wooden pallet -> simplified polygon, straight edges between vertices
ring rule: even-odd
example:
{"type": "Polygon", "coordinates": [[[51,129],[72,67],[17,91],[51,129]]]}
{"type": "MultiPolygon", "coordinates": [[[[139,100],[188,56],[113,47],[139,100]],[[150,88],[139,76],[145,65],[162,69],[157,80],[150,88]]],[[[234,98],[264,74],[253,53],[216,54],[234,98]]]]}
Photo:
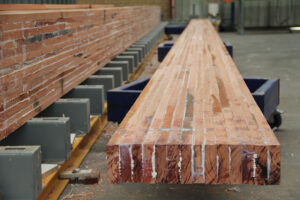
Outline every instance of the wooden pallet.
{"type": "Polygon", "coordinates": [[[119,128],[114,134],[108,144],[107,149],[108,178],[110,183],[130,182],[184,184],[200,183],[211,184],[280,184],[280,146],[275,136],[253,98],[236,66],[214,28],[208,20],[192,20],[175,44],[122,122],[119,128]]]}

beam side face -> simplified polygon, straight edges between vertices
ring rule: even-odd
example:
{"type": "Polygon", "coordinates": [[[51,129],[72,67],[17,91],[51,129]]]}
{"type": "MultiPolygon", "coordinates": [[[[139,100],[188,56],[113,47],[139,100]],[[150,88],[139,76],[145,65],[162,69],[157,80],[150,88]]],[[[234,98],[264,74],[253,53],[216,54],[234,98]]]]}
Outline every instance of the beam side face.
{"type": "MultiPolygon", "coordinates": [[[[0,140],[6,137],[49,106],[104,66],[114,57],[120,54],[136,42],[147,35],[160,24],[160,8],[157,6],[136,6],[119,8],[115,7],[86,9],[32,10],[10,10],[0,13],[0,21],[4,28],[0,30],[3,36],[1,40],[2,45],[1,49],[5,49],[1,55],[0,90],[1,95],[0,106],[0,140]],[[120,26],[120,24],[127,24],[127,28],[120,26]]],[[[125,74],[124,80],[128,79],[127,74],[125,74]]]]}

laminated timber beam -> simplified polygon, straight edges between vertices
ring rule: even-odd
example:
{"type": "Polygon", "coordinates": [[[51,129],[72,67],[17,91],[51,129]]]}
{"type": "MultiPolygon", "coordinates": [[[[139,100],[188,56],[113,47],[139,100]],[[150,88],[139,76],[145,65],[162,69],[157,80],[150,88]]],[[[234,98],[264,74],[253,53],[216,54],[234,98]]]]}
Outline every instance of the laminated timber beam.
{"type": "Polygon", "coordinates": [[[160,24],[160,6],[135,6],[133,7],[118,7],[86,9],[28,10],[0,11],[0,126],[0,141],[6,137],[49,106],[106,65],[111,59],[120,54],[154,29],[160,24]]]}
{"type": "Polygon", "coordinates": [[[122,183],[126,182],[145,183],[192,184],[196,183],[213,184],[254,184],[263,185],[280,183],[280,146],[278,141],[252,96],[236,66],[214,28],[208,20],[192,20],[188,26],[176,42],[120,125],[119,129],[113,135],[107,146],[108,179],[110,183],[122,183]]]}
{"type": "Polygon", "coordinates": [[[68,4],[0,4],[0,11],[7,11],[26,10],[52,10],[71,9],[75,9],[102,8],[106,8],[113,7],[113,5],[111,4],[68,4]]]}

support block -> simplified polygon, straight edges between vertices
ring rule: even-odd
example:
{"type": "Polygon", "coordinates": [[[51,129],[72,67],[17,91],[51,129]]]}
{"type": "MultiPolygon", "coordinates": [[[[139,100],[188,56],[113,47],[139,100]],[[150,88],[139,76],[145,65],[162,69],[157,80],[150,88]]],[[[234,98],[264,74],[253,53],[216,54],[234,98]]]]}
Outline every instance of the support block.
{"type": "Polygon", "coordinates": [[[70,129],[71,133],[76,133],[76,135],[84,135],[89,132],[90,128],[90,100],[88,99],[59,99],[59,100],[55,102],[45,110],[38,115],[40,117],[69,117],[70,119],[70,129]]]}
{"type": "Polygon", "coordinates": [[[115,61],[127,61],[129,65],[129,73],[133,73],[135,68],[137,68],[137,66],[134,59],[134,56],[117,56],[112,60],[115,61]]]}
{"type": "Polygon", "coordinates": [[[30,120],[16,131],[0,142],[0,146],[20,146],[29,145],[33,146],[36,145],[41,146],[42,156],[42,161],[50,163],[61,163],[65,161],[69,156],[72,148],[70,142],[70,122],[69,118],[34,118],[30,120]]]}
{"type": "Polygon", "coordinates": [[[104,95],[104,86],[102,85],[79,85],[71,90],[70,92],[63,96],[63,98],[73,98],[77,99],[78,98],[80,99],[85,98],[90,100],[90,114],[93,115],[99,115],[103,114],[104,110],[104,102],[105,104],[104,95]]]}
{"type": "Polygon", "coordinates": [[[123,76],[123,81],[128,81],[128,76],[130,72],[129,71],[129,63],[125,61],[111,61],[106,65],[104,66],[107,67],[120,67],[122,68],[123,76]]]}
{"type": "Polygon", "coordinates": [[[105,101],[107,98],[107,91],[113,88],[114,88],[114,76],[112,75],[92,75],[81,84],[86,85],[103,85],[104,87],[104,95],[105,101]]]}
{"type": "Polygon", "coordinates": [[[37,199],[40,194],[42,190],[41,160],[41,150],[39,146],[20,146],[16,147],[10,146],[0,146],[0,175],[1,179],[0,184],[0,190],[2,194],[2,199],[37,199]]]}
{"type": "Polygon", "coordinates": [[[124,52],[121,54],[119,55],[124,56],[133,56],[134,58],[135,65],[133,65],[138,67],[140,63],[139,62],[139,56],[138,52],[124,51],[126,52],[124,52]]]}
{"type": "Polygon", "coordinates": [[[258,106],[261,110],[267,120],[269,120],[271,116],[275,111],[278,105],[279,105],[280,81],[279,79],[256,78],[244,78],[244,80],[250,91],[258,106]]]}
{"type": "Polygon", "coordinates": [[[165,43],[160,45],[159,44],[158,51],[158,61],[161,62],[162,62],[165,57],[168,53],[172,47],[173,45],[173,43],[165,43]]]}
{"type": "Polygon", "coordinates": [[[141,40],[137,42],[133,45],[140,45],[145,46],[145,51],[147,55],[150,51],[151,50],[150,45],[150,41],[142,40],[141,40]]]}
{"type": "Polygon", "coordinates": [[[186,27],[185,25],[169,25],[165,27],[165,33],[169,35],[170,34],[174,34],[178,35],[182,33],[186,27]]]}
{"type": "Polygon", "coordinates": [[[113,75],[114,77],[114,87],[118,87],[122,85],[123,81],[123,72],[121,67],[107,67],[103,68],[96,72],[94,75],[113,75]]]}
{"type": "Polygon", "coordinates": [[[116,121],[120,123],[123,119],[142,91],[148,82],[149,78],[139,80],[135,81],[128,84],[112,90],[108,91],[108,97],[107,101],[108,109],[108,120],[111,121],[116,121]]]}
{"type": "Polygon", "coordinates": [[[129,48],[140,48],[142,50],[142,54],[143,58],[146,57],[146,52],[145,45],[134,45],[136,44],[133,45],[129,48]]]}
{"type": "Polygon", "coordinates": [[[142,53],[142,49],[140,48],[129,48],[125,51],[128,52],[138,52],[138,59],[139,63],[142,63],[143,57],[142,53]]]}
{"type": "Polygon", "coordinates": [[[150,52],[154,45],[154,43],[153,36],[149,36],[149,37],[143,39],[139,41],[139,43],[142,42],[143,43],[147,43],[148,52],[150,52]]]}
{"type": "Polygon", "coordinates": [[[164,33],[164,28],[167,26],[168,22],[162,22],[158,27],[149,33],[139,41],[136,43],[134,44],[147,44],[147,52],[149,52],[155,45],[163,35],[164,33]]]}

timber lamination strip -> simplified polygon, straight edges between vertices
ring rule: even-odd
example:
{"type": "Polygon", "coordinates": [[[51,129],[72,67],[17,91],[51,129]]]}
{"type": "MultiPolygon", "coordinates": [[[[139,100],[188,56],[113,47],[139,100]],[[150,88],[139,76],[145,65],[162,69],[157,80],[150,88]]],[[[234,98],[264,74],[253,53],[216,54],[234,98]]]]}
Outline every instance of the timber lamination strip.
{"type": "Polygon", "coordinates": [[[7,11],[26,10],[49,10],[68,9],[78,9],[97,8],[104,8],[113,7],[113,5],[107,4],[106,5],[102,4],[0,4],[0,11],[7,11]]]}
{"type": "Polygon", "coordinates": [[[221,40],[211,24],[208,20],[192,20],[189,25],[176,42],[122,122],[119,128],[112,137],[107,146],[108,179],[110,183],[134,182],[153,183],[188,184],[196,183],[215,184],[280,184],[280,146],[275,136],[254,100],[243,79],[221,40]]]}
{"type": "Polygon", "coordinates": [[[156,27],[160,22],[160,8],[155,6],[134,6],[136,7],[80,9],[52,10],[20,11],[0,11],[0,105],[0,140],[6,137],[22,125],[87,78],[107,64],[114,56],[118,55],[128,48],[134,43],[156,27]]]}

